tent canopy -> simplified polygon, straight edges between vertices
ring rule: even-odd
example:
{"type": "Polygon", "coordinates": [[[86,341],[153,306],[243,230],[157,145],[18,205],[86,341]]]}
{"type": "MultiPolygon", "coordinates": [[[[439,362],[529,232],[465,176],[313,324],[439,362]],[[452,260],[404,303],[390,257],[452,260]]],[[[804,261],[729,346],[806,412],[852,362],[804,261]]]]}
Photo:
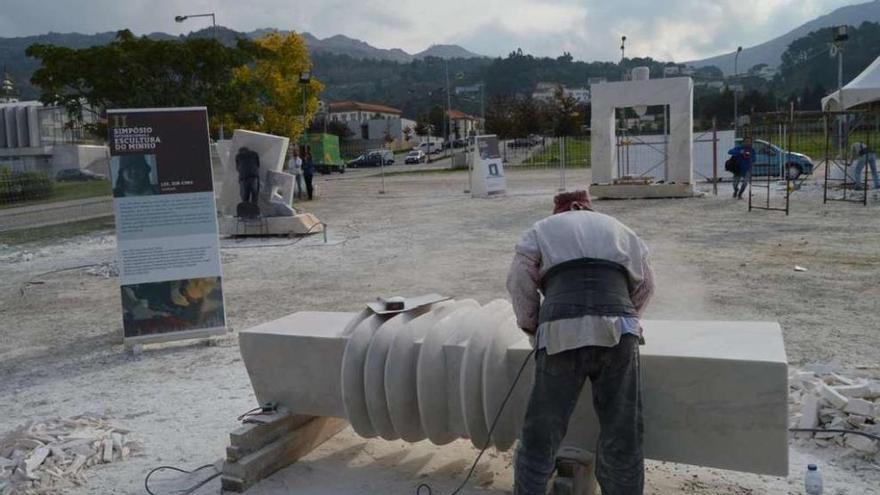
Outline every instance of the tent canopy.
{"type": "Polygon", "coordinates": [[[842,88],[843,98],[843,109],[840,103],[840,91],[836,91],[827,96],[822,99],[822,109],[828,111],[839,111],[844,110],[875,101],[880,101],[880,57],[878,57],[860,74],[842,88]]]}

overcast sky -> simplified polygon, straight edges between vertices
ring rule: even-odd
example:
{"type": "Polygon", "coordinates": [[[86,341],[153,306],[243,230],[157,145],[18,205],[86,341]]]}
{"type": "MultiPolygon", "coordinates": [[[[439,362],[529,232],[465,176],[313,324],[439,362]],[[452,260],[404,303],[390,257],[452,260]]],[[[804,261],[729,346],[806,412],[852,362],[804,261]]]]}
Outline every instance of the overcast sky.
{"type": "Polygon", "coordinates": [[[742,45],[746,47],[767,41],[835,8],[865,0],[419,0],[380,1],[376,0],[2,0],[0,10],[0,37],[40,34],[50,31],[90,33],[128,28],[138,34],[160,31],[176,34],[199,28],[211,21],[196,18],[179,25],[172,20],[174,15],[216,11],[218,24],[244,31],[267,27],[309,32],[321,38],[341,33],[382,48],[401,48],[412,53],[438,43],[455,43],[482,55],[505,55],[518,47],[530,54],[556,56],[567,50],[580,60],[618,60],[620,35],[627,35],[627,56],[650,56],[656,59],[682,61],[716,55],[742,45]]]}

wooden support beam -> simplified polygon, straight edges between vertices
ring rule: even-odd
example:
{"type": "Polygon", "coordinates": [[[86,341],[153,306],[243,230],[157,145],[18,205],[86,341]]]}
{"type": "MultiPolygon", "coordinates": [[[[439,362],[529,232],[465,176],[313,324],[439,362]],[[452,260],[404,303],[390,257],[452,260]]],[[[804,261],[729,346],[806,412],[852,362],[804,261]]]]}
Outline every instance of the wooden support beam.
{"type": "Polygon", "coordinates": [[[238,428],[230,434],[230,445],[227,449],[227,459],[224,465],[221,481],[222,489],[226,492],[244,492],[256,483],[303,457],[347,426],[347,421],[338,418],[303,416],[280,412],[263,424],[246,424],[238,428]]]}

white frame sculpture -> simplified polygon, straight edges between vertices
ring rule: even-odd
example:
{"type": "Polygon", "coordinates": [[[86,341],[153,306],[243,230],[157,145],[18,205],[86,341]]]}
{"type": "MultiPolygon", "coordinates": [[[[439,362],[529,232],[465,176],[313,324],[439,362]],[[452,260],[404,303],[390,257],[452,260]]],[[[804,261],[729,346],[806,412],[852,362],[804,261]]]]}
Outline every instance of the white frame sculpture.
{"type": "Polygon", "coordinates": [[[597,184],[610,184],[615,177],[615,169],[617,148],[616,143],[615,109],[647,105],[669,105],[669,135],[667,183],[693,184],[693,158],[692,153],[693,131],[693,81],[688,77],[656,79],[603,83],[591,86],[591,139],[592,183],[597,184]]]}

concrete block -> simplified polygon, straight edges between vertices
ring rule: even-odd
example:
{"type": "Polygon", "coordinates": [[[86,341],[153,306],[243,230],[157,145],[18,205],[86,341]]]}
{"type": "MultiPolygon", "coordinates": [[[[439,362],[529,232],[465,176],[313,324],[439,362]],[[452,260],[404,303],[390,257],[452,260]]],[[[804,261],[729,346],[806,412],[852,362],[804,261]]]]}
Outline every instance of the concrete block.
{"type": "Polygon", "coordinates": [[[808,396],[804,401],[801,410],[801,416],[798,422],[798,428],[816,428],[819,423],[819,399],[814,396],[808,396]]]}
{"type": "Polygon", "coordinates": [[[594,184],[589,187],[591,196],[598,199],[630,199],[649,198],[653,199],[668,198],[689,198],[695,195],[693,184],[652,184],[648,185],[622,184],[618,185],[606,184],[594,184]]]}
{"type": "Polygon", "coordinates": [[[824,383],[820,383],[818,390],[821,397],[826,400],[835,407],[841,409],[845,408],[849,400],[838,392],[824,383]]]}
{"type": "Polygon", "coordinates": [[[873,403],[862,399],[855,398],[849,399],[844,409],[845,413],[869,417],[873,417],[875,412],[875,407],[873,403]]]}
{"type": "Polygon", "coordinates": [[[858,384],[839,386],[832,387],[835,391],[844,396],[850,398],[863,398],[870,395],[871,389],[869,383],[861,383],[863,384],[858,384]]]}
{"type": "Polygon", "coordinates": [[[863,453],[872,454],[878,452],[878,445],[877,441],[864,436],[851,434],[846,437],[845,445],[859,452],[863,453]]]}

